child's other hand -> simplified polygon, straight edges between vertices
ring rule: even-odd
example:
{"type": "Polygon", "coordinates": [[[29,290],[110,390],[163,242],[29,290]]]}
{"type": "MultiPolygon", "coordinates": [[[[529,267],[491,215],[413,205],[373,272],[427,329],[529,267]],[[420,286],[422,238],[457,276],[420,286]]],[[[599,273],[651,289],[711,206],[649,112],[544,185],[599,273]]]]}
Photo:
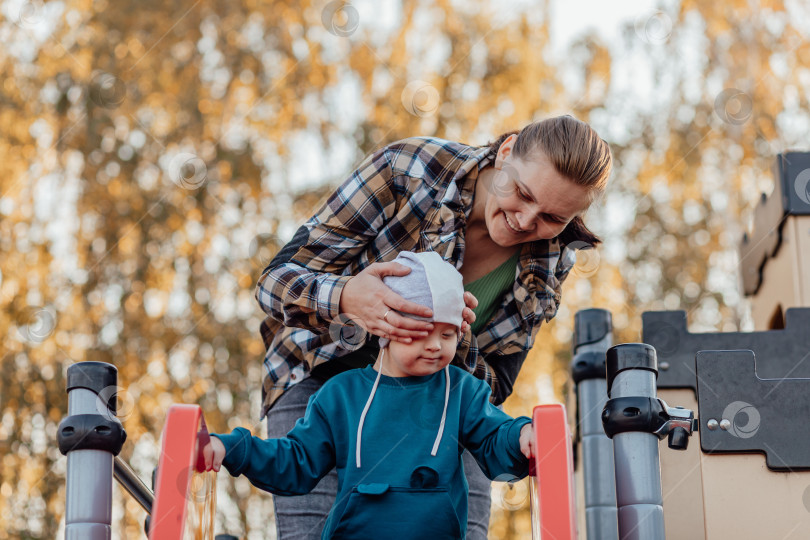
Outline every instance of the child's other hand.
{"type": "Polygon", "coordinates": [[[531,424],[526,424],[521,428],[519,440],[521,452],[528,458],[531,458],[534,454],[535,437],[533,428],[531,424]]]}
{"type": "Polygon", "coordinates": [[[226,450],[223,444],[218,437],[214,437],[212,436],[209,443],[203,448],[203,455],[205,463],[205,471],[213,470],[219,472],[223,460],[226,454],[226,450]]]}

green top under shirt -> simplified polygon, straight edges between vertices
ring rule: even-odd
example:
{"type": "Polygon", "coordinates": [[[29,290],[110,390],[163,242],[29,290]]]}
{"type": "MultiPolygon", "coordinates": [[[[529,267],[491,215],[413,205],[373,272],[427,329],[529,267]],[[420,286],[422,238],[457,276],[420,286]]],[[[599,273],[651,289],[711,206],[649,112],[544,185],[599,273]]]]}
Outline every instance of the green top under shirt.
{"type": "Polygon", "coordinates": [[[480,278],[464,286],[464,290],[472,293],[478,299],[478,306],[473,310],[476,316],[476,320],[471,326],[472,333],[476,335],[489,321],[498,307],[503,294],[511,288],[515,281],[515,270],[521,251],[517,251],[514,255],[498,267],[480,278]]]}

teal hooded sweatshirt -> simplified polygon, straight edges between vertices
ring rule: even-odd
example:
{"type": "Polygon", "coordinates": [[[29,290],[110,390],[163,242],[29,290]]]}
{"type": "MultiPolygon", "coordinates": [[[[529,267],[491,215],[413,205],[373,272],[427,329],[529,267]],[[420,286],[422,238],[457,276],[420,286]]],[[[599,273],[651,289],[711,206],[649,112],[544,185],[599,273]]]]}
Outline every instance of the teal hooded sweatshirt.
{"type": "Polygon", "coordinates": [[[216,435],[227,449],[223,464],[232,476],[244,475],[258,488],[280,495],[306,495],[334,466],[338,473],[338,495],[323,529],[322,539],[457,539],[466,537],[468,485],[460,457],[466,447],[489,479],[510,480],[527,476],[528,460],[520,451],[519,430],[531,420],[525,416],[514,419],[490,403],[490,386],[454,365],[428,376],[396,378],[380,375],[378,385],[374,385],[378,373],[370,366],[347,371],[330,379],[310,398],[305,415],[284,438],[264,440],[253,436],[245,428],[238,428],[228,435],[216,435]]]}

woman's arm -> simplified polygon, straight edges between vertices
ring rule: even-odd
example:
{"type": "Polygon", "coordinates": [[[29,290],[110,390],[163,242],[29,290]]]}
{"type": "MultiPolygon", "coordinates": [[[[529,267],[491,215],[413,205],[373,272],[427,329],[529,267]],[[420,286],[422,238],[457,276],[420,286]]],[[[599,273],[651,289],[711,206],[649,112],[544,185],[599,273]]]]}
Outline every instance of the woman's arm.
{"type": "Polygon", "coordinates": [[[382,283],[384,275],[406,275],[410,270],[396,263],[373,263],[355,276],[342,275],[347,267],[357,262],[363,252],[398,210],[403,195],[407,195],[406,186],[397,185],[397,179],[392,173],[387,149],[382,149],[366,159],[358,168],[329,198],[323,207],[297,231],[294,237],[272,261],[259,280],[255,296],[263,310],[271,317],[285,325],[323,332],[341,314],[349,316],[371,333],[403,339],[420,336],[430,328],[429,324],[398,316],[394,311],[402,311],[425,317],[432,315],[427,308],[404,300],[382,283]]]}
{"type": "Polygon", "coordinates": [[[314,216],[298,229],[293,238],[276,256],[260,277],[256,291],[256,298],[265,313],[287,326],[323,330],[338,316],[340,295],[351,276],[341,276],[343,271],[376,236],[384,224],[393,214],[396,201],[392,184],[394,180],[383,148],[366,159],[334,193],[314,216]]]}

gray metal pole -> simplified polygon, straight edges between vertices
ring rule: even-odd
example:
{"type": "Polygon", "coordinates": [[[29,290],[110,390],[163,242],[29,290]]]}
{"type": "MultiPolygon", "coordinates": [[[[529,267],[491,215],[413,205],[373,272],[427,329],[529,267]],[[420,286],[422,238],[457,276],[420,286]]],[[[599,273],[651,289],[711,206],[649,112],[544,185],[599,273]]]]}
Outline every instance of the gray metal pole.
{"type": "MultiPolygon", "coordinates": [[[[659,440],[656,434],[639,429],[623,431],[613,434],[619,536],[621,540],[664,540],[665,535],[658,446],[659,440]]],[[[610,348],[607,353],[607,385],[610,399],[603,414],[603,422],[619,409],[618,422],[640,423],[648,422],[656,397],[657,360],[654,347],[644,344],[623,344],[610,348]],[[636,406],[629,400],[612,402],[624,398],[636,398],[636,406]],[[644,404],[646,398],[648,405],[645,411],[644,404]],[[617,406],[611,411],[612,404],[617,406]]]]}
{"type": "Polygon", "coordinates": [[[601,309],[588,309],[577,312],[575,317],[573,345],[572,376],[576,385],[578,425],[581,441],[581,454],[579,458],[583,471],[586,530],[588,540],[616,540],[618,536],[615,477],[614,472],[613,442],[605,435],[601,420],[601,414],[607,400],[607,386],[605,364],[606,351],[612,346],[612,323],[610,311],[601,309]]]}
{"type": "Polygon", "coordinates": [[[65,517],[66,521],[65,539],[70,540],[108,540],[111,536],[112,487],[113,479],[113,457],[118,454],[126,436],[120,423],[115,416],[115,396],[117,388],[117,369],[109,364],[98,362],[81,362],[69,366],[67,373],[68,415],[59,426],[58,439],[60,451],[67,456],[66,499],[65,517]]]}
{"type": "Polygon", "coordinates": [[[148,514],[151,514],[154,498],[154,494],[152,490],[148,488],[127,463],[117,456],[114,459],[114,477],[118,482],[141,506],[148,514]]]}

